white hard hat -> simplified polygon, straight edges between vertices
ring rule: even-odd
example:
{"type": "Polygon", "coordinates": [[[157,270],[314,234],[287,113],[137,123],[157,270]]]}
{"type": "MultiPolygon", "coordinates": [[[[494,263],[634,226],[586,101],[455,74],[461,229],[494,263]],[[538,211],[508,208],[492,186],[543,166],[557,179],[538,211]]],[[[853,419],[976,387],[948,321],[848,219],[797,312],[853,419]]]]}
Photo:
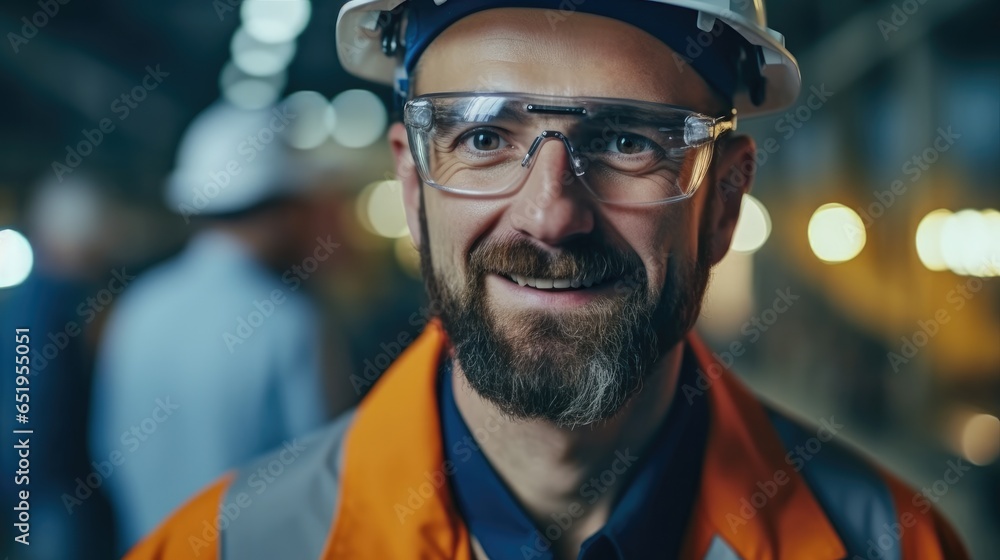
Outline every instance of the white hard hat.
{"type": "Polygon", "coordinates": [[[167,179],[165,200],[171,210],[186,215],[195,214],[218,215],[241,211],[296,187],[300,182],[292,156],[284,138],[284,131],[291,119],[277,107],[257,110],[245,110],[220,100],[197,115],[186,130],[178,148],[175,167],[167,179]]]}
{"type": "MultiPolygon", "coordinates": [[[[734,105],[741,116],[752,116],[775,112],[792,105],[798,96],[802,84],[797,62],[784,45],[784,36],[767,27],[764,0],[643,0],[697,11],[697,26],[701,31],[710,32],[717,19],[734,30],[754,48],[755,63],[759,71],[758,90],[754,95],[759,103],[755,103],[748,88],[740,88],[734,95],[734,105]]],[[[339,14],[336,32],[339,58],[344,68],[356,76],[376,82],[392,85],[397,74],[399,61],[383,54],[383,15],[401,6],[406,0],[351,0],[344,5],[339,14]]],[[[444,4],[449,0],[434,0],[435,4],[444,4]]]]}

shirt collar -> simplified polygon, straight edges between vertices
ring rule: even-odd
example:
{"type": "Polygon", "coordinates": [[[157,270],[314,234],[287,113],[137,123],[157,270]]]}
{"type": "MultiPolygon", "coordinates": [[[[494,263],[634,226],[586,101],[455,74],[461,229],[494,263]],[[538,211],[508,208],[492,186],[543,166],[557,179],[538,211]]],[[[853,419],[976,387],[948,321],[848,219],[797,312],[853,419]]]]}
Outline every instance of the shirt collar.
{"type": "MultiPolygon", "coordinates": [[[[619,476],[630,477],[605,527],[587,539],[581,548],[580,559],[613,558],[628,560],[658,556],[675,557],[679,552],[699,483],[708,426],[708,411],[705,399],[687,399],[678,391],[664,422],[646,451],[639,455],[627,449],[618,451],[607,471],[581,486],[578,503],[583,507],[597,500],[606,484],[613,484],[619,476]]],[[[575,519],[572,506],[564,515],[555,515],[551,524],[537,528],[480,450],[455,404],[450,359],[441,362],[439,390],[445,458],[455,466],[450,481],[457,504],[469,529],[491,560],[551,559],[550,546],[575,519]]],[[[677,388],[695,381],[697,364],[693,355],[686,351],[677,388]]]]}

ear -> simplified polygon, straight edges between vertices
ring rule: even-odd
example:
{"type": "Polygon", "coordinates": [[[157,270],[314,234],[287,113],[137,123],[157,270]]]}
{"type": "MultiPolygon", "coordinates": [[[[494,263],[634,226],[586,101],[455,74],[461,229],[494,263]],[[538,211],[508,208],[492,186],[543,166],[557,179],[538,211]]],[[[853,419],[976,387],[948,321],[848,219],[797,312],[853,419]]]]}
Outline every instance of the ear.
{"type": "Polygon", "coordinates": [[[408,138],[405,127],[402,122],[395,122],[388,131],[388,140],[394,157],[396,169],[396,178],[401,182],[403,190],[403,201],[408,225],[412,241],[419,248],[422,241],[419,220],[420,189],[421,184],[409,146],[408,138]]]}
{"type": "Polygon", "coordinates": [[[756,149],[754,141],[749,136],[731,136],[723,139],[717,144],[716,160],[713,164],[714,171],[712,175],[716,183],[709,196],[717,197],[711,205],[712,211],[708,218],[710,222],[705,226],[712,230],[711,265],[717,264],[728,252],[739,216],[744,194],[750,191],[756,171],[756,149]]]}

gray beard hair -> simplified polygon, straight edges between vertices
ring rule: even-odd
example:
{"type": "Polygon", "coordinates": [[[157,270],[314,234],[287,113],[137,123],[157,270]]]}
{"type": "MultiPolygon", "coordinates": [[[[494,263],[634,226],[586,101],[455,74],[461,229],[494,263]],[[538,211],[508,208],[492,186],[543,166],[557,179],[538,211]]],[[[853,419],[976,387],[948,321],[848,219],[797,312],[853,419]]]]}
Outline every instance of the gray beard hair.
{"type": "Polygon", "coordinates": [[[627,302],[601,301],[578,311],[554,315],[544,311],[513,314],[495,312],[479,297],[469,304],[457,306],[444,304],[442,318],[453,342],[461,368],[473,389],[509,416],[522,419],[539,418],[567,427],[591,424],[612,417],[641,386],[644,377],[658,356],[658,336],[649,326],[651,310],[628,295],[627,302]]]}
{"type": "Polygon", "coordinates": [[[614,287],[618,297],[600,299],[575,310],[554,314],[546,311],[508,312],[489,305],[484,283],[485,275],[475,268],[476,256],[470,257],[470,268],[466,280],[435,270],[430,255],[427,221],[421,192],[420,221],[423,242],[420,247],[422,271],[429,296],[438,309],[460,368],[473,390],[513,419],[543,419],[562,427],[572,428],[605,421],[617,414],[640,388],[662,355],[677,344],[697,320],[708,277],[708,240],[700,238],[698,260],[684,264],[671,260],[667,281],[659,294],[649,289],[646,270],[637,256],[621,257],[627,281],[619,280],[614,287]]]}

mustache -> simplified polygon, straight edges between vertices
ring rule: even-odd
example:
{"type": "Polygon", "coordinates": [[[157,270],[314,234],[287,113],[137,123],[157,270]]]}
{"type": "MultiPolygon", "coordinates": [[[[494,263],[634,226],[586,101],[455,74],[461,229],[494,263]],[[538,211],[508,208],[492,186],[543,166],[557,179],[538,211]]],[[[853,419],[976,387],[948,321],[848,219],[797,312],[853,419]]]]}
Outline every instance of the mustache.
{"type": "Polygon", "coordinates": [[[521,276],[546,279],[591,277],[601,279],[613,278],[627,275],[646,280],[645,266],[636,253],[619,249],[605,242],[592,238],[575,238],[559,246],[557,251],[547,251],[526,239],[508,237],[485,242],[474,249],[469,258],[469,266],[474,278],[490,273],[508,276],[512,274],[521,276]]]}

